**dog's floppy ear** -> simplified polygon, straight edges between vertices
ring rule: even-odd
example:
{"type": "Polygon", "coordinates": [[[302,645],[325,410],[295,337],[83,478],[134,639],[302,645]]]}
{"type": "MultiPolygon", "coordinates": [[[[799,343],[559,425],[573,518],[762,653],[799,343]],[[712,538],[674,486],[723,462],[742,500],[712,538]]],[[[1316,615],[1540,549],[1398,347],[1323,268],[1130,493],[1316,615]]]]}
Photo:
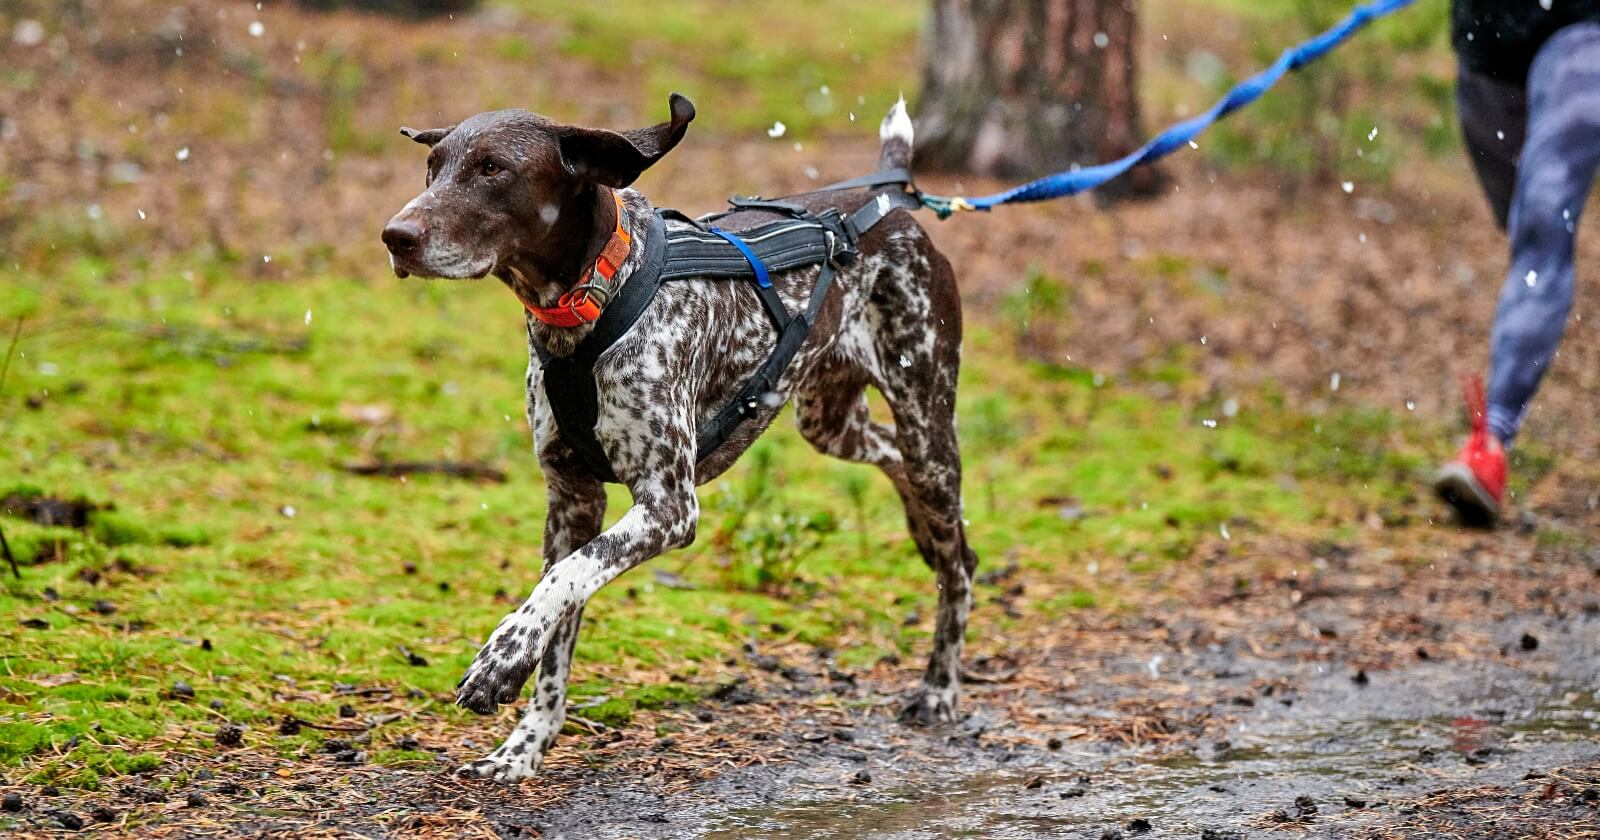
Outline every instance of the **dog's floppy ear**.
{"type": "Polygon", "coordinates": [[[452,125],[444,128],[421,130],[404,127],[400,127],[400,133],[418,143],[431,147],[435,145],[457,127],[452,125]]]}
{"type": "Polygon", "coordinates": [[[696,114],[694,105],[684,96],[673,92],[669,98],[670,120],[651,127],[623,132],[589,128],[564,126],[557,132],[562,162],[568,172],[580,178],[614,188],[626,187],[635,181],[643,171],[659,160],[679,143],[696,114]]]}

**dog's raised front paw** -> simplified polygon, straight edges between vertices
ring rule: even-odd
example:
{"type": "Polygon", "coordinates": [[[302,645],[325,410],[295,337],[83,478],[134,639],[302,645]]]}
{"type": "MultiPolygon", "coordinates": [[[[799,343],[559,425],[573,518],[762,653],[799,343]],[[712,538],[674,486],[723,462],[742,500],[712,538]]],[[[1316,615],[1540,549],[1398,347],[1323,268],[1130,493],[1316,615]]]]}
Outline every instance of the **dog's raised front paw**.
{"type": "Polygon", "coordinates": [[[498,755],[492,755],[485,758],[470,762],[457,769],[456,774],[459,778],[482,780],[502,784],[514,784],[533,777],[538,772],[538,768],[528,761],[526,757],[514,757],[498,755]]]}
{"type": "Polygon", "coordinates": [[[900,710],[898,719],[904,723],[926,726],[953,722],[955,718],[956,692],[953,687],[940,689],[923,685],[918,688],[916,692],[900,710]]]}
{"type": "Polygon", "coordinates": [[[470,665],[457,687],[456,704],[479,714],[493,714],[500,705],[515,703],[524,685],[534,670],[534,663],[530,660],[524,662],[522,658],[504,658],[493,651],[493,645],[485,645],[470,665]]]}

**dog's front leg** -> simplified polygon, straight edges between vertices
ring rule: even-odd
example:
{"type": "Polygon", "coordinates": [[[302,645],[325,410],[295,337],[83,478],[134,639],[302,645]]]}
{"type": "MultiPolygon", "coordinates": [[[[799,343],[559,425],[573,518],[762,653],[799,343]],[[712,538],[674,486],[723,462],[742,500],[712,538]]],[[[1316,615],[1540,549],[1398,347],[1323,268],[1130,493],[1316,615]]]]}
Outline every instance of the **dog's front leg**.
{"type": "MultiPolygon", "coordinates": [[[[560,732],[566,718],[566,688],[581,618],[580,613],[556,626],[540,664],[535,693],[519,723],[500,746],[484,758],[466,764],[458,770],[462,775],[511,783],[538,774],[544,756],[560,732]]],[[[607,499],[601,481],[566,475],[545,465],[549,498],[544,541],[544,575],[600,533],[607,499]]]]}
{"type": "Polygon", "coordinates": [[[576,621],[584,605],[602,586],[636,565],[663,552],[693,542],[699,511],[692,480],[692,465],[686,463],[667,478],[652,476],[632,484],[634,506],[613,526],[548,571],[525,603],[502,619],[469,668],[458,687],[456,703],[479,713],[493,713],[499,705],[514,702],[562,624],[576,621]]]}

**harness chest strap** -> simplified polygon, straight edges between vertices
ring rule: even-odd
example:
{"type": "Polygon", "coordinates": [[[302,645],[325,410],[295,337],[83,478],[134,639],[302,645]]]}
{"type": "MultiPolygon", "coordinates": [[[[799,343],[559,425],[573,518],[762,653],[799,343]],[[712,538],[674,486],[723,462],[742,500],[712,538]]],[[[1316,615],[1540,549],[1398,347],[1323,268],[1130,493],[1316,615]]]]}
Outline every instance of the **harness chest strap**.
{"type": "Polygon", "coordinates": [[[596,273],[609,285],[632,250],[632,238],[623,223],[625,209],[620,192],[613,190],[612,195],[616,204],[616,227],[588,274],[591,279],[564,293],[553,307],[537,307],[523,299],[524,306],[535,318],[548,325],[563,328],[571,328],[597,321],[613,290],[610,285],[603,286],[592,280],[596,273]]]}

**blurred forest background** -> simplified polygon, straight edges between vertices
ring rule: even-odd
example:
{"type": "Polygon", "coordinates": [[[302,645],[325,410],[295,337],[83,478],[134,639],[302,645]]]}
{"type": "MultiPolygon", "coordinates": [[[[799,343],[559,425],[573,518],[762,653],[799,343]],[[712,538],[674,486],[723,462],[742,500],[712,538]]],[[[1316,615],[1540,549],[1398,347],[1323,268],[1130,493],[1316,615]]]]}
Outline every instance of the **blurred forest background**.
{"type": "MultiPolygon", "coordinates": [[[[928,0],[774,2],[519,0],[437,3],[0,1],[0,501],[0,524],[20,573],[3,568],[0,764],[21,779],[94,789],[119,776],[174,767],[232,724],[264,755],[314,757],[326,733],[277,728],[284,716],[336,722],[351,685],[385,685],[391,718],[369,731],[372,761],[402,768],[436,761],[411,735],[421,725],[448,751],[481,725],[449,705],[450,689],[496,618],[536,581],[544,495],[523,416],[524,325],[516,300],[495,284],[426,283],[390,277],[378,230],[423,184],[423,153],[396,128],[449,123],[481,110],[522,106],[568,122],[622,128],[657,120],[668,90],[690,95],[700,112],[684,144],[637,185],[658,205],[708,213],[732,193],[779,195],[867,172],[877,155],[877,122],[901,92],[920,110],[928,0]],[[469,475],[365,476],[397,462],[453,463],[469,475]]],[[[978,651],[1003,651],[1029,627],[1089,615],[1105,621],[1173,605],[1175,579],[1204,568],[1240,599],[1277,591],[1293,570],[1361,547],[1408,571],[1479,538],[1450,529],[1422,480],[1461,432],[1455,374],[1480,369],[1506,251],[1459,148],[1445,2],[1424,0],[1278,88],[1163,165],[1139,202],[1084,198],[925,223],[958,269],[969,325],[960,409],[972,540],[986,564],[972,634],[978,651]]],[[[820,459],[783,422],[728,477],[703,491],[700,541],[604,591],[588,613],[573,694],[584,718],[612,726],[710,692],[744,643],[824,645],[847,671],[914,662],[931,629],[931,582],[905,535],[892,490],[873,472],[820,459]]],[[[1510,556],[1597,563],[1600,345],[1591,327],[1599,265],[1591,247],[1581,255],[1578,312],[1514,465],[1518,528],[1493,545],[1510,556]]],[[[1349,10],[1338,0],[1142,0],[1126,54],[1136,57],[1141,135],[1205,108],[1227,87],[1349,10]]],[[[1007,183],[965,171],[960,155],[930,161],[921,186],[941,194],[989,192],[1007,183]]],[[[1104,146],[1068,150],[1077,163],[1095,163],[1104,146]]]]}

